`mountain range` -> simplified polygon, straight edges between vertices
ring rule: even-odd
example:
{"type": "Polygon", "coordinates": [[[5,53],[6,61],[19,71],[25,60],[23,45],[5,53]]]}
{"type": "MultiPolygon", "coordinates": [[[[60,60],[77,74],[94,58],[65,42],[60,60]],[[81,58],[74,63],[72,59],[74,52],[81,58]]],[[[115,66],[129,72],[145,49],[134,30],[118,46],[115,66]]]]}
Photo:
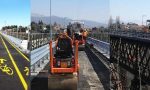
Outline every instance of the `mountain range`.
{"type": "MultiPolygon", "coordinates": [[[[69,22],[73,21],[74,20],[66,17],[65,17],[51,16],[51,22],[52,24],[56,22],[57,23],[62,25],[66,25],[65,26],[69,24],[69,22]]],[[[31,21],[38,22],[40,21],[38,20],[42,20],[45,24],[49,24],[50,22],[50,17],[48,16],[41,15],[33,13],[31,15],[31,21]]],[[[87,27],[99,27],[103,26],[106,27],[106,24],[104,24],[99,22],[88,20],[80,20],[78,21],[84,22],[84,26],[87,27]]]]}

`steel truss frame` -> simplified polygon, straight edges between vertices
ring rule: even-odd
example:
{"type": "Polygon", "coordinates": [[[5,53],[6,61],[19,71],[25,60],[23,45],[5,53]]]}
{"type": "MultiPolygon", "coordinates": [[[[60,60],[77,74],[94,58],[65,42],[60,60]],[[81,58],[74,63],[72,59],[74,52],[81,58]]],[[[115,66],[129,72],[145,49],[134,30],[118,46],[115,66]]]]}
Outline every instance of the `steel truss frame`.
{"type": "Polygon", "coordinates": [[[125,69],[130,72],[136,76],[137,76],[141,75],[140,76],[142,83],[146,84],[150,84],[150,40],[146,39],[142,39],[134,37],[130,37],[115,35],[110,35],[110,62],[113,63],[119,63],[119,66],[125,69]],[[139,75],[139,71],[140,69],[140,73],[139,75]]]}

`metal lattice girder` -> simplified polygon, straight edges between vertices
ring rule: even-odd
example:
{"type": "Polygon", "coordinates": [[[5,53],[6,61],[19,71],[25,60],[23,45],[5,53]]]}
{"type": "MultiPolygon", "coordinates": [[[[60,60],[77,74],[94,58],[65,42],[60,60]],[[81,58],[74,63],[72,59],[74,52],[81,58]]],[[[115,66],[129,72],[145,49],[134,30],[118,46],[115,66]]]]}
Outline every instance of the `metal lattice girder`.
{"type": "Polygon", "coordinates": [[[140,67],[141,75],[142,82],[147,83],[149,83],[150,85],[150,40],[146,39],[142,39],[133,37],[119,36],[115,35],[111,35],[110,38],[110,61],[114,63],[119,63],[119,67],[120,66],[129,71],[135,75],[138,76],[139,71],[139,67],[140,67]]]}

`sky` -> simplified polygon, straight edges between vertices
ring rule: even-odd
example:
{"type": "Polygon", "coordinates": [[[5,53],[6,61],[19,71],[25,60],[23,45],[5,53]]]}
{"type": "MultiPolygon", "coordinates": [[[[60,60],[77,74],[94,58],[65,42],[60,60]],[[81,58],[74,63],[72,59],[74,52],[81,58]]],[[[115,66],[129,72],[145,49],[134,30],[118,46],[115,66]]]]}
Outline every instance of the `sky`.
{"type": "MultiPolygon", "coordinates": [[[[91,20],[99,22],[106,23],[108,22],[109,12],[110,12],[109,9],[109,0],[51,0],[51,4],[52,6],[51,11],[52,15],[63,17],[67,17],[71,19],[78,20],[91,20]]],[[[32,14],[37,14],[47,16],[51,15],[49,14],[50,12],[50,0],[31,0],[31,10],[32,14]]]]}
{"type": "MultiPolygon", "coordinates": [[[[120,16],[120,20],[126,22],[132,22],[140,24],[142,24],[142,17],[144,14],[143,21],[147,21],[145,20],[150,19],[150,0],[110,0],[110,11],[111,11],[110,15],[115,19],[116,16],[120,16]]],[[[145,25],[145,22],[144,23],[145,25]]]]}
{"type": "Polygon", "coordinates": [[[0,0],[0,29],[2,26],[9,25],[19,25],[26,26],[30,25],[30,15],[31,11],[30,6],[30,0],[0,0]]]}
{"type": "MultiPolygon", "coordinates": [[[[51,0],[52,3],[52,15],[63,17],[67,17],[76,20],[83,20],[83,19],[96,21],[99,22],[106,23],[108,22],[109,16],[111,16],[115,19],[116,16],[120,16],[121,21],[128,22],[134,22],[140,24],[142,23],[142,17],[144,14],[144,22],[146,19],[150,19],[150,0],[51,0]]],[[[49,2],[50,0],[1,0],[0,5],[0,28],[5,25],[21,25],[26,26],[30,24],[30,18],[31,13],[34,13],[42,15],[49,16],[49,10],[50,12],[49,6],[50,6],[49,2]],[[31,1],[31,5],[30,3],[31,1]]]]}

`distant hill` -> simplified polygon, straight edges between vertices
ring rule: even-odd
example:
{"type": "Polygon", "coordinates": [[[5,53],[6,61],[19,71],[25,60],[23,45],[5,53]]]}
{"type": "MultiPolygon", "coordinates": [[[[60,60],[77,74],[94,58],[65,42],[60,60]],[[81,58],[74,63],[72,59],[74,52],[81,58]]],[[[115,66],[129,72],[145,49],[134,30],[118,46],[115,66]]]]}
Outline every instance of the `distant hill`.
{"type": "MultiPolygon", "coordinates": [[[[56,22],[59,24],[64,25],[68,25],[68,23],[72,21],[72,19],[65,17],[52,16],[51,20],[52,18],[51,22],[53,23],[56,22]]],[[[37,14],[32,14],[31,17],[31,21],[38,22],[40,20],[42,20],[44,23],[49,24],[50,22],[50,17],[37,14]]],[[[94,21],[88,20],[79,20],[85,23],[83,24],[87,27],[96,27],[105,26],[103,27],[107,26],[105,24],[94,21]]]]}

